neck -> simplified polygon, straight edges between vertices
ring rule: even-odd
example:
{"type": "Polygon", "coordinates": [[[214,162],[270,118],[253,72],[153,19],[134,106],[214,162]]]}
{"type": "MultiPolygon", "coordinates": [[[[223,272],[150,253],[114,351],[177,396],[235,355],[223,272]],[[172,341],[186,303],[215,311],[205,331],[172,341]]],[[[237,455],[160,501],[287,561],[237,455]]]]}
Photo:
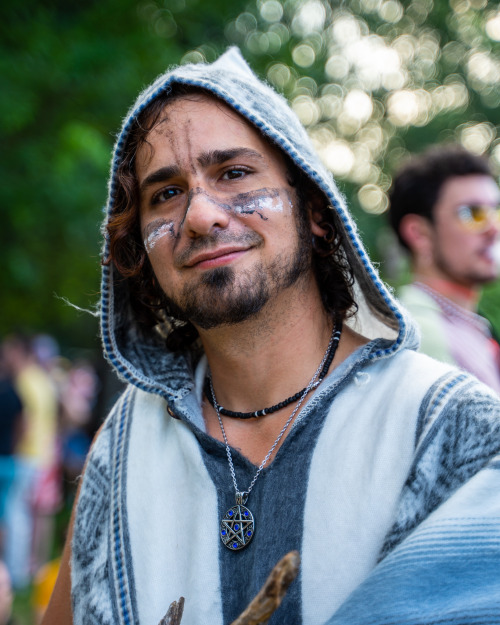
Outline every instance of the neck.
{"type": "MultiPolygon", "coordinates": [[[[295,289],[293,293],[282,292],[256,316],[245,322],[208,331],[200,331],[200,335],[208,360],[216,401],[226,409],[236,412],[253,412],[277,404],[308,386],[326,351],[333,328],[333,320],[325,311],[314,279],[305,280],[303,290],[295,289]]],[[[284,408],[258,419],[238,419],[223,417],[225,431],[230,445],[236,448],[258,467],[297,406],[293,403],[284,408]]],[[[358,347],[368,340],[356,334],[345,325],[331,368],[336,366],[358,347]]],[[[208,433],[222,442],[223,438],[216,413],[207,400],[202,408],[208,433]]],[[[284,434],[268,462],[270,463],[287,434],[284,434]]]]}
{"type": "Polygon", "coordinates": [[[200,336],[207,357],[217,401],[228,409],[243,412],[260,409],[283,400],[307,385],[323,356],[332,332],[333,320],[325,313],[317,288],[289,297],[284,292],[253,318],[244,322],[207,331],[200,330],[200,336]]]}
{"type": "Polygon", "coordinates": [[[477,309],[480,292],[478,287],[463,285],[451,280],[445,278],[415,273],[415,280],[421,282],[440,294],[468,311],[475,312],[477,309]]]}

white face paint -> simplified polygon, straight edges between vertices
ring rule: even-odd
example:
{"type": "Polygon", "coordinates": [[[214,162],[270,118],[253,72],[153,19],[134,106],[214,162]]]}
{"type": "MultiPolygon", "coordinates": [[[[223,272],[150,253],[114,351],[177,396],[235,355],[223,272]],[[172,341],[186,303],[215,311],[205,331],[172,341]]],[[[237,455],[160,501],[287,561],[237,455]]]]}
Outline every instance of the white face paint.
{"type": "Polygon", "coordinates": [[[160,240],[166,236],[174,237],[174,225],[172,221],[167,222],[162,221],[156,225],[154,224],[149,224],[154,227],[144,240],[144,244],[147,254],[151,253],[155,246],[160,240]]]}
{"type": "MultiPolygon", "coordinates": [[[[239,195],[238,199],[230,203],[226,203],[219,201],[208,194],[203,193],[207,200],[213,204],[220,206],[224,210],[228,210],[236,214],[244,216],[249,216],[255,213],[259,215],[261,219],[267,220],[266,213],[272,212],[277,213],[292,214],[293,210],[293,204],[289,196],[285,201],[281,198],[279,190],[274,189],[264,193],[261,191],[256,193],[239,195]]],[[[174,239],[177,231],[181,226],[177,223],[177,227],[173,220],[167,221],[161,218],[155,220],[147,225],[143,233],[144,238],[143,242],[147,253],[150,254],[153,250],[158,242],[162,240],[166,235],[174,239]]]]}
{"type": "MultiPolygon", "coordinates": [[[[235,204],[233,209],[235,213],[242,214],[251,214],[255,212],[262,213],[267,211],[276,212],[285,212],[285,206],[280,196],[278,194],[273,196],[260,196],[242,204],[235,204]]],[[[289,214],[292,208],[291,202],[289,200],[286,207],[289,214]]]]}

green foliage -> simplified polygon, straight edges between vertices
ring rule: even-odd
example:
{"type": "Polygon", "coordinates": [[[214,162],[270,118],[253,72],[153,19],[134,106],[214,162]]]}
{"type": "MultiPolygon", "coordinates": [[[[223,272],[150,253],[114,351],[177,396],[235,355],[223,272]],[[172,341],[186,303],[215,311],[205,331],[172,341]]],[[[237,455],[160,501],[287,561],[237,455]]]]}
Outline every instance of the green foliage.
{"type": "Polygon", "coordinates": [[[4,217],[0,240],[4,270],[0,277],[0,288],[4,294],[0,319],[0,333],[4,334],[17,328],[51,332],[69,344],[84,343],[96,334],[96,322],[92,317],[76,313],[59,298],[65,298],[81,308],[91,308],[98,299],[100,265],[99,257],[101,209],[106,199],[106,183],[114,131],[118,130],[122,117],[138,92],[171,64],[178,63],[185,51],[206,40],[213,42],[214,55],[225,49],[224,25],[228,18],[241,10],[237,2],[212,1],[208,4],[193,0],[160,3],[108,0],[101,2],[72,3],[27,1],[8,5],[4,10],[0,54],[3,83],[0,93],[0,133],[4,147],[0,168],[3,183],[0,194],[4,217]]]}
{"type": "MultiPolygon", "coordinates": [[[[88,309],[99,299],[99,229],[114,131],[138,92],[171,64],[205,59],[211,61],[230,44],[238,44],[253,67],[289,98],[325,161],[335,175],[356,216],[365,241],[385,277],[396,284],[401,278],[394,243],[387,234],[383,213],[393,172],[405,156],[438,141],[460,141],[475,152],[491,154],[494,165],[500,173],[500,89],[500,16],[497,3],[486,0],[404,0],[236,0],[230,3],[220,0],[106,0],[77,3],[27,0],[5,6],[1,22],[0,66],[4,80],[0,92],[0,132],[5,150],[0,166],[3,183],[0,192],[4,221],[0,234],[0,248],[3,256],[1,334],[17,328],[48,331],[70,345],[87,344],[98,331],[93,317],[76,313],[55,295],[88,309]]],[[[500,331],[500,286],[486,290],[483,308],[500,331]]]]}

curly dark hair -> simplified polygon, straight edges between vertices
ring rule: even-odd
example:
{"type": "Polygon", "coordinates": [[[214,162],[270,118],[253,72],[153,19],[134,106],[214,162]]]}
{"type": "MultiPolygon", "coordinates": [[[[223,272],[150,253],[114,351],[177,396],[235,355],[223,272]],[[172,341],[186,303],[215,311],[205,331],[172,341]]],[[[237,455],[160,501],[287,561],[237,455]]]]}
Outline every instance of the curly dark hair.
{"type": "Polygon", "coordinates": [[[442,187],[449,178],[471,175],[482,175],[493,176],[488,160],[483,157],[471,153],[461,146],[450,144],[451,145],[432,147],[421,154],[411,158],[395,175],[389,194],[389,203],[388,220],[402,246],[409,250],[407,243],[400,235],[400,225],[403,218],[408,214],[416,214],[424,217],[433,222],[433,211],[438,199],[442,187]]]}
{"type": "MultiPolygon", "coordinates": [[[[165,106],[180,98],[198,97],[202,95],[217,99],[215,95],[202,89],[183,85],[174,85],[154,99],[138,116],[132,123],[116,174],[117,183],[112,194],[113,206],[106,230],[109,241],[109,255],[101,261],[106,265],[113,263],[121,278],[128,281],[131,303],[138,323],[147,329],[169,321],[170,330],[166,339],[168,348],[174,351],[186,348],[197,338],[198,332],[190,322],[177,320],[170,312],[170,305],[156,278],[144,246],[141,234],[139,209],[140,196],[135,167],[136,154],[141,147],[148,144],[147,135],[160,122],[165,106]]],[[[354,281],[350,267],[343,250],[340,229],[333,224],[333,237],[326,247],[323,241],[316,240],[313,246],[313,266],[325,310],[335,318],[343,319],[357,309],[351,292],[354,281]]],[[[321,193],[316,185],[295,165],[287,154],[281,152],[285,160],[289,184],[296,189],[300,207],[306,207],[310,198],[321,193]]],[[[299,232],[311,240],[311,231],[305,208],[299,211],[299,232]]],[[[324,198],[324,220],[331,223],[336,216],[324,198]]]]}

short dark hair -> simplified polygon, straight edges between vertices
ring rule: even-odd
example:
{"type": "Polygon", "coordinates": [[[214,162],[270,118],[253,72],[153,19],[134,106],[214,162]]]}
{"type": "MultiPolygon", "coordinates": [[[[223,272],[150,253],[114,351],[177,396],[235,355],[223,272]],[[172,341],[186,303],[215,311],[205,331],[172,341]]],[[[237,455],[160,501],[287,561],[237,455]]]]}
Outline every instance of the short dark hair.
{"type": "MultiPolygon", "coordinates": [[[[126,142],[116,174],[118,183],[114,191],[113,208],[106,227],[106,232],[109,242],[109,255],[101,261],[106,265],[112,262],[119,273],[129,284],[132,306],[138,322],[144,327],[151,327],[165,322],[165,318],[171,317],[168,302],[157,281],[145,249],[140,230],[139,208],[140,198],[135,166],[135,158],[140,147],[147,143],[147,135],[162,118],[164,107],[180,98],[198,97],[204,95],[217,99],[215,95],[200,88],[176,84],[151,102],[134,121],[126,142]]],[[[339,321],[357,310],[352,290],[354,282],[351,268],[344,252],[346,241],[336,215],[324,197],[324,221],[330,222],[333,228],[334,237],[325,255],[320,242],[313,250],[313,269],[320,291],[325,310],[339,321]]],[[[284,159],[287,170],[289,184],[296,189],[299,207],[305,207],[312,195],[321,193],[319,189],[291,159],[285,152],[279,150],[284,159]]],[[[167,337],[167,347],[173,351],[187,347],[199,336],[191,322],[179,322],[173,321],[167,337]]],[[[298,215],[299,219],[305,225],[306,215],[298,215]]],[[[310,230],[306,236],[311,237],[310,230]]]]}
{"type": "Polygon", "coordinates": [[[442,187],[449,178],[471,175],[485,175],[494,177],[488,160],[484,157],[471,153],[461,146],[452,144],[452,145],[432,147],[421,154],[411,158],[395,175],[389,195],[389,204],[388,219],[402,246],[409,250],[408,243],[401,237],[400,226],[402,219],[408,214],[414,214],[422,216],[432,222],[434,218],[433,211],[438,199],[442,187]]]}

